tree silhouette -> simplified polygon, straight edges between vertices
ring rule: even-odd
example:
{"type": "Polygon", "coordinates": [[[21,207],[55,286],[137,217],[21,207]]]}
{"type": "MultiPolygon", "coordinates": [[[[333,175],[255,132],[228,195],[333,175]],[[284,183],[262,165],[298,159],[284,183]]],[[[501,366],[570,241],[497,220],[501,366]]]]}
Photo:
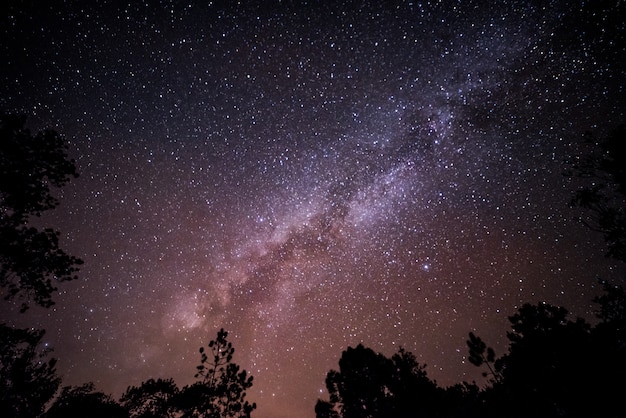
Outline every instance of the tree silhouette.
{"type": "Polygon", "coordinates": [[[339,371],[330,370],[326,378],[326,385],[330,398],[329,402],[318,400],[316,411],[318,417],[322,417],[322,412],[331,414],[327,416],[348,417],[356,416],[371,417],[380,416],[390,409],[390,390],[393,368],[390,359],[360,344],[356,348],[349,347],[343,353],[339,362],[339,371]]]}
{"type": "Polygon", "coordinates": [[[63,187],[70,179],[78,176],[74,162],[67,155],[67,146],[62,136],[51,130],[46,130],[33,135],[25,127],[25,116],[0,115],[0,285],[5,291],[5,299],[10,300],[19,297],[22,301],[20,311],[27,310],[31,301],[45,308],[53,305],[52,294],[56,289],[53,280],[58,282],[75,279],[78,265],[82,264],[81,260],[65,253],[59,246],[59,233],[48,227],[42,231],[28,225],[29,219],[57,206],[58,200],[51,195],[51,187],[63,187]]]}
{"type": "Polygon", "coordinates": [[[45,415],[45,418],[89,417],[92,418],[127,418],[128,415],[125,409],[111,398],[111,396],[95,391],[94,383],[87,383],[77,387],[68,386],[64,387],[57,399],[45,415]]]}
{"type": "Polygon", "coordinates": [[[60,384],[60,379],[56,374],[55,366],[56,359],[47,359],[49,353],[48,349],[40,347],[44,334],[44,330],[24,329],[18,329],[10,327],[4,324],[0,324],[0,416],[11,417],[32,417],[40,415],[43,411],[46,404],[54,395],[60,384]]]}
{"type": "Polygon", "coordinates": [[[487,366],[488,372],[483,372],[483,377],[489,377],[492,384],[493,383],[497,383],[502,379],[501,370],[501,363],[496,364],[495,359],[495,352],[492,347],[487,347],[483,340],[472,332],[468,333],[470,338],[466,342],[469,348],[469,355],[468,360],[474,365],[478,367],[482,366],[483,364],[487,366]]]}
{"type": "Polygon", "coordinates": [[[543,303],[536,305],[525,304],[510,319],[513,331],[506,334],[511,344],[508,352],[501,360],[503,364],[502,370],[503,380],[510,395],[524,401],[524,409],[534,414],[542,413],[548,416],[559,416],[566,412],[569,416],[582,411],[587,406],[583,400],[587,399],[592,372],[583,363],[589,354],[590,340],[589,325],[581,319],[571,321],[567,319],[568,311],[564,308],[543,303]]]}
{"type": "Polygon", "coordinates": [[[443,392],[436,384],[428,379],[424,366],[419,364],[412,353],[400,349],[391,359],[360,344],[356,348],[349,347],[343,353],[339,362],[339,371],[333,370],[329,371],[326,378],[326,385],[329,395],[329,401],[318,400],[315,409],[317,417],[347,418],[352,417],[385,417],[440,416],[436,411],[440,408],[443,392]]]}
{"type": "Polygon", "coordinates": [[[208,350],[200,347],[201,363],[197,368],[198,371],[195,376],[199,381],[182,389],[176,402],[183,412],[183,417],[249,417],[251,413],[256,407],[255,403],[250,404],[246,399],[246,390],[252,386],[253,377],[248,375],[245,370],[240,371],[240,366],[232,362],[234,351],[233,344],[226,340],[228,334],[224,329],[220,329],[215,340],[211,340],[208,345],[208,350]]]}
{"type": "Polygon", "coordinates": [[[487,416],[485,409],[484,401],[481,395],[480,388],[474,383],[463,382],[451,386],[445,389],[445,394],[444,399],[440,402],[441,417],[451,418],[455,417],[468,418],[483,418],[487,416]]]}
{"type": "MultiPolygon", "coordinates": [[[[601,280],[604,293],[593,300],[600,305],[596,315],[600,321],[594,328],[581,319],[569,320],[567,309],[542,303],[535,305],[525,304],[510,319],[512,331],[507,333],[510,344],[508,353],[497,359],[493,350],[471,332],[467,343],[470,351],[469,361],[478,366],[486,365],[492,378],[491,385],[481,394],[488,416],[503,416],[586,417],[591,416],[618,417],[622,406],[619,400],[626,390],[623,377],[626,373],[626,296],[623,287],[601,280]]],[[[586,183],[575,192],[571,204],[588,210],[591,215],[581,221],[590,228],[603,234],[608,247],[607,256],[626,263],[626,127],[620,126],[602,140],[589,133],[585,135],[584,154],[569,162],[565,175],[577,177],[586,183]]]]}
{"type": "MultiPolygon", "coordinates": [[[[596,369],[602,373],[595,386],[595,396],[606,411],[620,411],[623,407],[621,400],[626,390],[626,383],[623,378],[626,374],[626,295],[622,287],[603,282],[604,294],[594,299],[600,306],[596,314],[601,321],[592,330],[592,353],[596,369]]],[[[614,412],[612,416],[617,416],[614,412]]]]}
{"type": "MultiPolygon", "coordinates": [[[[604,138],[600,139],[590,133],[584,134],[586,154],[569,162],[567,176],[576,176],[586,183],[577,190],[571,202],[572,205],[586,209],[591,216],[581,221],[590,228],[603,234],[607,245],[607,256],[626,263],[626,126],[621,125],[604,138]]],[[[623,287],[600,279],[604,293],[593,300],[601,306],[596,313],[601,322],[592,329],[592,348],[597,370],[601,370],[602,374],[594,387],[593,395],[605,409],[607,416],[616,416],[609,413],[622,407],[616,402],[626,390],[623,377],[626,373],[626,295],[623,287]]]]}
{"type": "MultiPolygon", "coordinates": [[[[592,328],[586,321],[579,318],[571,321],[565,308],[540,303],[536,305],[525,304],[510,319],[512,330],[506,334],[510,344],[507,353],[497,359],[492,349],[488,349],[482,340],[471,333],[467,343],[470,351],[470,362],[477,366],[489,365],[489,375],[495,376],[488,387],[481,393],[483,416],[500,417],[585,417],[593,416],[617,417],[621,408],[620,399],[626,388],[622,378],[626,369],[624,345],[620,341],[619,329],[606,320],[592,328]]],[[[624,302],[623,293],[617,291],[599,299],[614,307],[616,298],[624,302]]]]}
{"type": "Polygon", "coordinates": [[[578,156],[568,163],[568,169],[563,174],[580,178],[585,182],[574,194],[571,204],[588,210],[591,215],[589,219],[579,219],[588,227],[603,234],[608,247],[607,256],[626,262],[626,126],[622,125],[610,133],[606,138],[599,139],[590,132],[586,133],[584,137],[585,156],[578,156]]]}
{"type": "Polygon", "coordinates": [[[222,328],[217,334],[217,339],[209,341],[208,350],[200,347],[201,361],[195,376],[199,381],[179,389],[172,379],[151,379],[144,382],[138,387],[129,387],[120,399],[121,404],[127,411],[131,418],[175,417],[214,418],[243,418],[250,417],[251,412],[257,407],[255,403],[250,404],[246,399],[246,390],[252,386],[253,377],[248,375],[245,370],[241,371],[239,366],[232,362],[234,351],[232,344],[227,339],[228,333],[222,328]]]}
{"type": "Polygon", "coordinates": [[[121,404],[128,412],[130,418],[156,418],[175,417],[178,413],[178,409],[175,402],[180,392],[178,388],[172,379],[150,379],[144,382],[138,387],[129,387],[120,399],[121,404]]]}
{"type": "Polygon", "coordinates": [[[594,298],[594,301],[600,305],[600,309],[596,312],[596,316],[602,321],[602,324],[611,324],[620,329],[626,332],[626,327],[623,326],[626,319],[626,293],[622,287],[617,285],[613,285],[605,281],[602,282],[605,294],[594,298]]]}

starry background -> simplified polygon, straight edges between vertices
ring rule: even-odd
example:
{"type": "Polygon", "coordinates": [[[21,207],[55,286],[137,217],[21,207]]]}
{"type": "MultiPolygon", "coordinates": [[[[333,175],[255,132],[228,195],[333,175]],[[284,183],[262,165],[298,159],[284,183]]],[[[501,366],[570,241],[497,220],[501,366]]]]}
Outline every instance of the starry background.
{"type": "Polygon", "coordinates": [[[32,131],[50,127],[66,135],[82,176],[58,192],[62,205],[35,222],[60,229],[65,250],[85,261],[78,281],[60,284],[55,306],[18,315],[4,305],[3,319],[15,325],[45,328],[65,385],[94,381],[98,389],[118,397],[127,387],[152,377],[174,377],[179,384],[191,383],[199,358],[198,351],[224,326],[236,349],[234,360],[256,377],[249,397],[258,403],[257,417],[313,416],[316,398],[325,396],[324,377],[347,346],[362,343],[389,356],[401,346],[414,353],[441,386],[479,378],[479,372],[466,361],[466,334],[472,330],[503,352],[508,319],[522,303],[543,301],[567,307],[573,314],[591,318],[598,277],[623,277],[624,267],[604,258],[603,240],[572,220],[578,213],[567,204],[576,184],[562,175],[563,161],[581,152],[576,142],[586,129],[602,134],[624,121],[625,40],[624,3],[616,1],[551,1],[275,2],[62,2],[10,1],[1,6],[1,108],[26,114],[32,131]]]}

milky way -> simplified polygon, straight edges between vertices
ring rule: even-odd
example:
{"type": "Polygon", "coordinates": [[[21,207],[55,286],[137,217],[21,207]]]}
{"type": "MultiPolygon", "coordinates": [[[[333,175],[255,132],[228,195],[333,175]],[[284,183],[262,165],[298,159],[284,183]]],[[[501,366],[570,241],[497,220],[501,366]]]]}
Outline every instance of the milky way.
{"type": "Polygon", "coordinates": [[[603,240],[572,220],[578,213],[566,205],[575,184],[562,175],[564,160],[579,152],[575,142],[586,129],[601,133],[624,122],[624,5],[619,2],[387,2],[331,4],[284,2],[147,2],[143,4],[100,1],[40,6],[15,1],[2,8],[2,106],[5,111],[25,113],[33,130],[51,126],[66,136],[82,177],[58,192],[62,205],[36,222],[60,229],[65,249],[86,261],[76,282],[60,284],[55,307],[20,315],[3,306],[10,323],[45,328],[66,385],[94,381],[98,389],[119,396],[127,386],[154,377],[174,377],[181,385],[190,382],[200,358],[196,350],[224,326],[236,347],[235,360],[256,377],[251,394],[259,417],[313,416],[314,401],[323,394],[325,372],[335,366],[343,348],[360,342],[388,355],[405,346],[442,386],[480,377],[466,359],[466,334],[473,330],[502,350],[508,317],[523,303],[543,301],[568,307],[576,315],[591,317],[597,277],[615,278],[622,269],[604,258],[603,240]]]}

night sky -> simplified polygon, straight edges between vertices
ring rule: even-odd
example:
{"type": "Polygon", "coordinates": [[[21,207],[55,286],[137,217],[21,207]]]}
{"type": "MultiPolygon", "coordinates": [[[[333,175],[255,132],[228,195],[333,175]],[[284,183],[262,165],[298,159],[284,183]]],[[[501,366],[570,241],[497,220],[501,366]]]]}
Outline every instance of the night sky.
{"type": "Polygon", "coordinates": [[[625,268],[605,258],[604,240],[573,220],[580,212],[567,206],[576,182],[563,176],[564,160],[581,152],[577,142],[586,129],[601,135],[625,121],[626,33],[623,1],[536,1],[310,2],[223,2],[9,1],[1,7],[0,109],[26,114],[33,132],[49,126],[65,135],[81,176],[56,193],[62,204],[35,223],[60,229],[64,249],[85,261],[77,281],[61,283],[52,309],[31,308],[25,315],[3,303],[3,320],[16,325],[44,328],[65,385],[94,381],[97,389],[119,397],[126,388],[149,378],[172,377],[181,385],[192,382],[199,351],[224,326],[236,349],[234,360],[255,377],[249,396],[259,405],[254,417],[313,417],[316,398],[327,396],[323,380],[347,346],[361,343],[389,356],[401,346],[414,353],[441,386],[479,378],[481,372],[466,361],[468,331],[474,331],[502,354],[509,317],[524,303],[546,302],[567,307],[573,314],[591,318],[600,289],[596,278],[617,278],[625,268]]]}

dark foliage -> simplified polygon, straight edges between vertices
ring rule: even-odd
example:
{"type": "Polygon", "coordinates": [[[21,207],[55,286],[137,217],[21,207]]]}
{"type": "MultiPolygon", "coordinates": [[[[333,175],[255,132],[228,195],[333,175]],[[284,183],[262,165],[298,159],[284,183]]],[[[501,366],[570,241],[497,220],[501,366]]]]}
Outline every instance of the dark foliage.
{"type": "Polygon", "coordinates": [[[583,179],[585,184],[577,190],[571,202],[572,205],[586,209],[590,216],[586,218],[580,218],[581,222],[604,235],[608,247],[607,256],[626,262],[626,126],[622,125],[613,131],[606,138],[598,139],[592,133],[587,133],[584,138],[584,149],[583,156],[576,157],[568,163],[568,169],[565,174],[583,179]]]}
{"type": "Polygon", "coordinates": [[[8,217],[17,222],[25,222],[29,216],[37,216],[46,210],[52,209],[57,206],[58,200],[51,195],[51,186],[62,187],[72,178],[78,177],[74,161],[69,159],[67,155],[67,146],[63,137],[56,132],[51,130],[42,131],[33,136],[25,126],[25,116],[3,115],[0,118],[0,164],[1,192],[3,215],[8,217]]]}
{"type": "Polygon", "coordinates": [[[173,379],[150,379],[144,382],[138,387],[129,387],[119,401],[127,411],[131,418],[160,418],[173,417],[177,416],[178,410],[176,403],[177,398],[180,392],[173,379]]]}
{"type": "Polygon", "coordinates": [[[475,335],[474,333],[470,332],[469,335],[470,339],[466,341],[469,348],[469,355],[468,360],[474,365],[479,367],[485,364],[489,371],[483,373],[483,377],[489,377],[492,383],[499,381],[502,377],[499,368],[495,366],[495,352],[492,347],[487,347],[483,340],[475,335]]]}
{"type": "Polygon", "coordinates": [[[62,136],[48,129],[33,136],[25,126],[25,118],[20,116],[0,115],[0,285],[5,291],[5,299],[11,300],[18,297],[22,300],[21,311],[27,310],[31,301],[44,308],[53,305],[52,294],[56,289],[54,283],[75,279],[78,265],[82,264],[82,260],[69,255],[59,248],[59,233],[51,229],[38,230],[28,225],[29,219],[57,206],[58,200],[51,195],[52,187],[63,187],[70,179],[78,176],[74,162],[67,155],[67,146],[62,136]]]}
{"type": "Polygon", "coordinates": [[[195,376],[199,381],[182,389],[179,400],[184,412],[183,416],[190,417],[216,418],[221,417],[249,417],[252,411],[257,408],[255,403],[250,404],[246,399],[246,390],[252,386],[253,377],[248,375],[245,370],[240,371],[240,366],[232,362],[234,351],[232,344],[227,339],[227,332],[223,328],[218,332],[216,340],[212,340],[208,345],[208,350],[200,347],[201,363],[197,368],[198,372],[195,376]]]}
{"type": "MultiPolygon", "coordinates": [[[[497,376],[481,394],[483,416],[496,417],[617,417],[621,408],[619,394],[626,390],[622,377],[626,371],[625,350],[620,320],[603,321],[593,328],[582,319],[570,320],[566,309],[541,303],[536,305],[524,304],[517,313],[509,318],[512,325],[512,331],[507,333],[510,344],[508,352],[498,359],[493,355],[484,356],[486,345],[477,337],[471,334],[467,344],[470,350],[470,361],[477,366],[493,364],[488,373],[497,376]]],[[[600,298],[601,304],[614,307],[618,304],[624,305],[623,292],[616,290],[600,298]]]]}
{"type": "Polygon", "coordinates": [[[127,418],[128,414],[124,408],[116,402],[110,396],[100,392],[95,391],[93,383],[88,383],[81,386],[75,387],[68,386],[64,387],[60,394],[45,416],[45,418],[89,417],[92,418],[127,418]]]}
{"type": "Polygon", "coordinates": [[[200,347],[201,363],[198,367],[195,377],[200,380],[179,390],[173,380],[151,379],[143,383],[138,387],[129,387],[120,400],[132,418],[166,417],[223,418],[243,418],[250,417],[251,412],[257,407],[254,403],[250,404],[246,399],[246,390],[252,386],[253,379],[245,370],[241,371],[239,366],[232,362],[234,351],[232,344],[227,339],[227,332],[222,329],[218,332],[216,340],[209,341],[208,350],[200,347]]]}
{"type": "Polygon", "coordinates": [[[507,334],[509,345],[508,351],[500,357],[477,335],[470,333],[467,342],[470,362],[476,366],[485,368],[489,383],[481,390],[476,384],[466,382],[443,389],[427,377],[425,367],[418,364],[414,355],[401,349],[390,359],[362,345],[344,351],[339,362],[339,371],[330,370],[325,378],[330,400],[318,400],[315,409],[316,416],[322,418],[373,417],[471,417],[526,418],[533,417],[550,418],[619,417],[623,415],[622,397],[626,387],[623,377],[626,373],[626,297],[622,287],[605,284],[605,294],[595,300],[601,305],[597,315],[601,321],[594,327],[582,319],[570,319],[567,309],[542,303],[536,305],[526,304],[510,317],[511,329],[507,334]]]}
{"type": "Polygon", "coordinates": [[[598,297],[594,298],[594,300],[600,307],[596,314],[596,315],[602,322],[622,331],[626,332],[626,328],[624,323],[626,320],[626,293],[621,286],[611,284],[605,281],[601,281],[605,293],[598,297]]]}
{"type": "Polygon", "coordinates": [[[54,395],[60,384],[60,379],[55,373],[56,359],[47,359],[49,350],[41,347],[41,342],[44,335],[44,330],[20,329],[13,328],[0,323],[0,416],[7,417],[35,417],[42,413],[46,404],[54,395]]]}
{"type": "Polygon", "coordinates": [[[424,366],[419,364],[413,354],[402,349],[389,358],[361,345],[354,348],[350,347],[343,353],[339,363],[339,371],[332,370],[327,374],[326,385],[329,395],[329,401],[318,400],[315,409],[316,417],[406,417],[419,416],[428,417],[441,416],[444,391],[437,387],[436,383],[428,379],[424,366]]]}
{"type": "MultiPolygon", "coordinates": [[[[596,383],[595,387],[598,398],[608,411],[619,411],[624,409],[621,400],[626,390],[626,383],[623,378],[626,374],[626,295],[623,287],[604,282],[604,294],[594,300],[600,305],[597,315],[602,321],[592,329],[592,352],[590,356],[596,369],[601,375],[601,380],[596,383]]],[[[620,415],[613,412],[614,417],[620,415]]]]}
{"type": "Polygon", "coordinates": [[[586,406],[583,401],[589,389],[589,370],[582,364],[590,351],[590,338],[589,325],[582,320],[572,321],[567,320],[567,310],[542,303],[537,305],[526,304],[520,308],[519,312],[509,318],[511,322],[513,331],[507,334],[510,344],[509,352],[497,361],[502,373],[502,380],[496,387],[503,394],[502,398],[523,403],[517,411],[520,416],[543,414],[547,416],[572,416],[586,406]]]}
{"type": "Polygon", "coordinates": [[[117,403],[111,396],[95,390],[93,382],[75,387],[65,386],[45,413],[45,408],[57,393],[61,380],[56,374],[55,359],[46,360],[49,350],[40,348],[44,330],[15,329],[0,323],[0,417],[43,417],[47,418],[68,417],[107,417],[154,418],[158,417],[231,418],[248,418],[257,405],[246,400],[246,390],[252,386],[253,378],[232,361],[234,349],[231,343],[227,341],[227,331],[220,330],[216,339],[208,344],[210,356],[201,348],[201,364],[198,368],[197,382],[179,389],[172,379],[151,379],[136,387],[129,387],[117,403]]]}

